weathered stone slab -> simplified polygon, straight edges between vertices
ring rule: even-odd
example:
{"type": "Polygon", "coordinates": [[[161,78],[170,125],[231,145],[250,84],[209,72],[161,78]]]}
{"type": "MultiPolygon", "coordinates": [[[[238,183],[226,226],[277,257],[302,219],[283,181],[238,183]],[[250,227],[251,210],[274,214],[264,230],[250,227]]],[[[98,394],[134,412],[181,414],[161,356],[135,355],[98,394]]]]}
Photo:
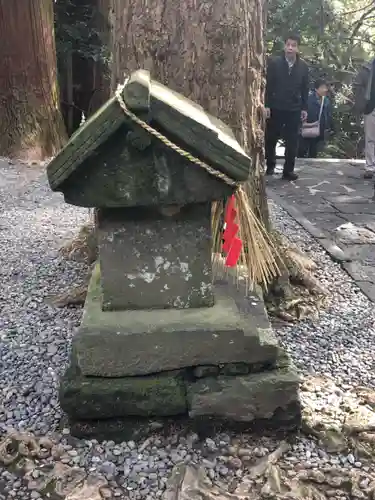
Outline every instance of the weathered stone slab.
{"type": "Polygon", "coordinates": [[[198,366],[194,368],[193,373],[194,377],[199,378],[211,376],[215,376],[219,374],[219,367],[217,366],[209,365],[206,365],[202,366],[198,366]]]}
{"type": "Polygon", "coordinates": [[[193,371],[194,377],[199,378],[215,376],[220,375],[228,375],[232,376],[243,375],[247,375],[250,373],[255,373],[269,370],[276,367],[287,366],[288,362],[288,357],[280,356],[274,364],[266,363],[257,363],[253,364],[239,363],[233,363],[225,364],[218,366],[207,365],[203,366],[199,366],[195,367],[193,371]]]}
{"type": "Polygon", "coordinates": [[[355,281],[364,282],[375,283],[375,267],[372,265],[367,265],[357,261],[345,263],[344,262],[343,267],[348,273],[355,281]]]}
{"type": "MultiPolygon", "coordinates": [[[[298,395],[299,379],[293,371],[285,369],[277,370],[244,376],[232,377],[203,378],[191,384],[188,388],[189,413],[190,417],[210,417],[221,418],[235,421],[250,422],[260,419],[271,419],[280,411],[286,410],[294,403],[298,403],[299,399],[298,395]]],[[[296,415],[291,413],[290,419],[294,419],[296,415]]]]}
{"type": "Polygon", "coordinates": [[[352,194],[343,194],[332,196],[325,196],[325,200],[337,206],[341,205],[342,204],[353,204],[353,203],[361,205],[365,203],[368,203],[368,200],[364,200],[362,195],[354,193],[352,194]]]}
{"type": "Polygon", "coordinates": [[[346,204],[336,204],[335,206],[337,210],[344,214],[370,214],[375,215],[375,204],[370,198],[368,202],[369,203],[353,203],[345,205],[346,204]]]}
{"type": "Polygon", "coordinates": [[[369,264],[375,267],[375,244],[354,244],[346,246],[345,252],[352,261],[360,261],[365,265],[369,264]]]}
{"type": "Polygon", "coordinates": [[[308,202],[302,204],[298,204],[298,205],[303,212],[306,217],[310,219],[309,213],[325,213],[329,214],[336,213],[337,215],[338,210],[337,208],[327,203],[319,203],[317,200],[315,201],[316,205],[316,209],[314,212],[314,207],[315,207],[314,203],[311,199],[311,201],[306,201],[308,202]]]}
{"type": "Polygon", "coordinates": [[[129,416],[169,416],[185,414],[187,410],[186,393],[182,375],[180,372],[159,374],[154,376],[114,378],[88,377],[83,376],[73,356],[71,364],[61,381],[59,398],[62,409],[72,418],[79,419],[102,419],[129,416]]]}
{"type": "Polygon", "coordinates": [[[98,234],[102,291],[103,295],[103,310],[171,308],[182,309],[193,307],[213,306],[214,300],[212,289],[211,240],[211,207],[209,203],[186,206],[173,217],[164,217],[156,211],[137,209],[100,210],[98,220],[98,234]]]}
{"type": "Polygon", "coordinates": [[[313,218],[313,223],[324,231],[330,232],[343,224],[348,223],[344,218],[332,213],[329,214],[325,213],[317,213],[313,218]]]}
{"type": "Polygon", "coordinates": [[[371,228],[371,222],[372,224],[374,219],[373,215],[369,214],[344,214],[340,213],[339,216],[345,218],[346,222],[350,222],[358,226],[366,227],[370,230],[374,230],[372,229],[371,228]]]}
{"type": "Polygon", "coordinates": [[[87,376],[119,377],[137,375],[141,375],[202,365],[216,365],[231,363],[272,363],[286,354],[278,345],[271,328],[264,328],[265,320],[264,306],[258,297],[246,297],[233,285],[228,284],[215,285],[216,304],[210,308],[175,310],[145,310],[141,313],[136,310],[105,312],[101,310],[101,292],[98,273],[93,273],[89,288],[80,330],[73,340],[73,347],[82,373],[87,376]]]}
{"type": "Polygon", "coordinates": [[[156,418],[124,417],[101,420],[81,420],[73,419],[69,420],[70,431],[73,436],[83,439],[111,440],[118,442],[146,439],[156,431],[168,435],[176,432],[176,428],[183,435],[190,431],[196,432],[203,440],[209,436],[215,437],[221,433],[243,433],[271,431],[295,432],[301,425],[301,414],[299,401],[295,400],[284,409],[277,411],[271,419],[259,419],[251,421],[234,421],[226,419],[216,419],[212,417],[198,417],[194,419],[186,417],[180,417],[176,416],[171,418],[163,417],[156,418]]]}

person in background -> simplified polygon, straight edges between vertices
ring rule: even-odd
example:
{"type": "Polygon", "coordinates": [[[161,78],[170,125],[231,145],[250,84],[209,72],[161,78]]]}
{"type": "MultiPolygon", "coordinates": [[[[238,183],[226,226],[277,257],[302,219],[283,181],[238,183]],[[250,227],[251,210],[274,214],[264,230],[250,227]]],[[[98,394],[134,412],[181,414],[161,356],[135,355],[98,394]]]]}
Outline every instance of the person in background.
{"type": "Polygon", "coordinates": [[[296,35],[289,35],[285,40],[284,53],[280,56],[271,58],[268,64],[266,79],[265,102],[266,125],[265,140],[265,151],[267,168],[266,175],[274,175],[276,163],[276,144],[282,135],[285,140],[285,159],[283,173],[283,179],[291,181],[297,179],[298,175],[294,173],[295,159],[297,154],[299,130],[301,122],[307,119],[308,79],[308,66],[299,56],[300,37],[296,35]]]}
{"type": "Polygon", "coordinates": [[[322,79],[316,79],[314,86],[314,90],[309,94],[308,99],[307,123],[319,122],[320,129],[320,133],[318,137],[310,138],[305,138],[300,136],[299,143],[298,158],[317,158],[319,152],[323,150],[327,132],[333,130],[332,108],[330,100],[327,96],[328,92],[328,86],[326,81],[322,79]]]}
{"type": "Polygon", "coordinates": [[[374,76],[375,66],[375,58],[372,62],[364,64],[359,71],[353,84],[354,98],[353,112],[358,120],[363,114],[364,116],[365,150],[365,172],[364,176],[367,180],[373,178],[375,173],[375,80],[374,76]]]}

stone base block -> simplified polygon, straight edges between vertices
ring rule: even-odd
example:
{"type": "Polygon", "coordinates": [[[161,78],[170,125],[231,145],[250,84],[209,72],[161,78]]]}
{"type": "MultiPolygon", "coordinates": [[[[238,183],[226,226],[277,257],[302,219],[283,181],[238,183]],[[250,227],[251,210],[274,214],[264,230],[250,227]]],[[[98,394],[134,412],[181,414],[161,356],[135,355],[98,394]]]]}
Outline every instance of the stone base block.
{"type": "MultiPolygon", "coordinates": [[[[189,385],[187,392],[189,411],[189,417],[212,417],[243,422],[252,422],[258,419],[270,421],[279,410],[287,416],[286,410],[292,405],[298,402],[299,379],[294,372],[289,369],[280,369],[243,376],[224,376],[203,378],[189,385]]],[[[289,415],[294,420],[295,415],[289,415]]]]}
{"type": "Polygon", "coordinates": [[[261,298],[255,295],[246,298],[243,293],[227,283],[215,285],[216,303],[214,307],[200,310],[103,312],[101,309],[99,275],[97,271],[92,278],[81,327],[73,342],[72,363],[62,380],[60,390],[60,403],[68,416],[72,434],[78,437],[119,440],[140,438],[156,430],[169,432],[181,423],[182,429],[192,429],[206,436],[224,429],[245,432],[271,429],[292,430],[300,427],[301,413],[298,392],[299,381],[285,351],[279,347],[268,320],[261,298]]]}
{"type": "Polygon", "coordinates": [[[64,422],[64,426],[69,425],[71,434],[80,439],[112,440],[116,442],[144,439],[156,432],[169,436],[177,432],[181,435],[192,431],[197,432],[201,439],[213,436],[221,432],[230,433],[259,433],[264,434],[271,433],[290,433],[298,431],[301,425],[301,411],[299,402],[295,401],[288,406],[275,412],[271,419],[257,419],[251,422],[240,422],[211,417],[187,418],[186,416],[170,418],[155,418],[151,419],[135,417],[117,418],[102,420],[77,420],[72,418],[64,422]]]}
{"type": "Polygon", "coordinates": [[[294,429],[300,425],[301,415],[298,393],[298,378],[290,368],[277,369],[244,376],[211,376],[191,381],[191,372],[161,374],[157,376],[117,378],[108,379],[82,376],[74,365],[69,368],[62,381],[60,389],[60,403],[70,418],[71,432],[78,437],[94,437],[98,439],[111,439],[118,434],[117,439],[132,438],[137,435],[144,436],[157,429],[167,429],[179,423],[206,434],[222,428],[246,431],[274,429],[294,429]]]}
{"type": "Polygon", "coordinates": [[[211,203],[184,206],[174,217],[164,217],[157,209],[137,207],[133,209],[101,209],[98,213],[98,235],[103,301],[103,310],[146,309],[181,309],[212,306],[214,302],[212,291],[211,248],[211,203]]]}
{"type": "Polygon", "coordinates": [[[234,285],[228,283],[214,284],[215,306],[208,308],[177,310],[152,310],[102,311],[100,275],[98,266],[94,272],[90,283],[81,326],[73,341],[73,348],[80,370],[84,376],[108,377],[120,377],[144,375],[205,365],[212,365],[216,366],[233,363],[257,364],[274,364],[278,358],[285,356],[284,351],[280,348],[269,324],[262,301],[255,294],[248,297],[234,285]]]}
{"type": "Polygon", "coordinates": [[[156,417],[186,414],[187,410],[186,387],[181,373],[164,373],[153,376],[113,378],[89,377],[83,376],[73,356],[71,365],[62,379],[60,386],[60,404],[62,408],[72,419],[103,419],[119,417],[129,417],[134,416],[147,417],[152,416],[156,417]]]}

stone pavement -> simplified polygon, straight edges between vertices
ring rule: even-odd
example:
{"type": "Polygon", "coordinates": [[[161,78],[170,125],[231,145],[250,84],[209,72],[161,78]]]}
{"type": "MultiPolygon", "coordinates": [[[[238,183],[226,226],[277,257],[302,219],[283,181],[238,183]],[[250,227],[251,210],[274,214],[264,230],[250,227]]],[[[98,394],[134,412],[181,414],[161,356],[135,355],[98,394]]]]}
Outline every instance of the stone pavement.
{"type": "MultiPolygon", "coordinates": [[[[322,159],[310,160],[297,160],[296,172],[301,176],[296,182],[289,183],[281,180],[278,174],[271,178],[267,178],[267,192],[269,197],[283,208],[315,238],[335,260],[339,262],[370,300],[375,301],[375,201],[373,201],[373,181],[363,179],[364,162],[352,160],[329,160],[322,159]]],[[[281,173],[281,164],[276,171],[281,173]]]]}

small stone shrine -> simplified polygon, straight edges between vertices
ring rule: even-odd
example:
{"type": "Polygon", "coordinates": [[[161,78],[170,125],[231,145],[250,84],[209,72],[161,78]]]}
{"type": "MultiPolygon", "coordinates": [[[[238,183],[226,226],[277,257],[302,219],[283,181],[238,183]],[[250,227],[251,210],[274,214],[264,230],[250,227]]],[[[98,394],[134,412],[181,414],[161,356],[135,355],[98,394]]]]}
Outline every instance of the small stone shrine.
{"type": "Polygon", "coordinates": [[[82,126],[56,158],[48,165],[48,178],[52,190],[62,192],[67,203],[96,209],[99,258],[91,277],[81,325],[73,340],[70,365],[61,381],[60,402],[69,419],[73,433],[83,435],[106,434],[105,429],[125,429],[130,421],[185,416],[201,424],[205,422],[240,423],[250,428],[254,426],[293,428],[300,424],[298,380],[285,353],[278,345],[268,321],[261,298],[253,294],[247,295],[230,282],[212,283],[211,202],[231,197],[239,183],[247,180],[251,166],[250,160],[223,123],[206,113],[197,105],[151,79],[148,72],[141,70],[134,73],[118,93],[82,126]]]}

